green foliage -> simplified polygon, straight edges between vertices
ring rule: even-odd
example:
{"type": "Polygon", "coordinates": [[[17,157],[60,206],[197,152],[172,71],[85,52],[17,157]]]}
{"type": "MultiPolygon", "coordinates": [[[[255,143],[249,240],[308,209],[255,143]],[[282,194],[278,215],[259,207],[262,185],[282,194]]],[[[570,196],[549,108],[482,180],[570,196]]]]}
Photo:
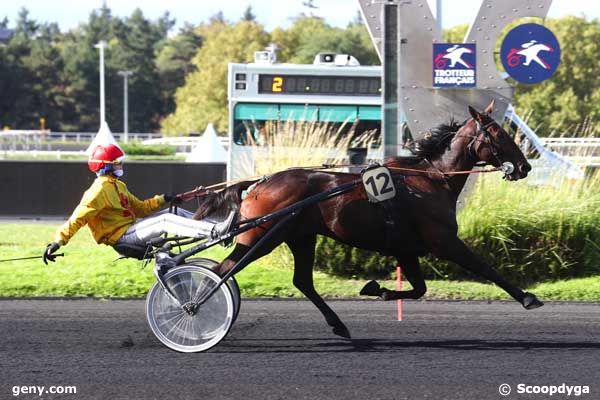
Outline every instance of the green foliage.
{"type": "Polygon", "coordinates": [[[138,155],[155,156],[174,156],[176,153],[176,147],[169,145],[143,145],[140,143],[132,142],[134,143],[123,143],[119,145],[128,156],[138,155]]]}
{"type": "Polygon", "coordinates": [[[363,250],[346,245],[325,237],[319,237],[317,245],[315,269],[323,271],[331,275],[356,279],[357,278],[372,279],[389,277],[395,266],[395,261],[393,257],[388,257],[382,256],[377,253],[363,250]]]}
{"type": "MultiPolygon", "coordinates": [[[[522,285],[543,281],[600,274],[600,183],[595,177],[586,183],[565,183],[560,187],[529,186],[526,182],[518,183],[499,181],[497,176],[479,178],[477,187],[467,200],[467,206],[459,215],[459,236],[477,253],[507,278],[522,285]]],[[[369,252],[334,244],[330,239],[322,239],[317,250],[317,267],[336,275],[371,277],[393,271],[393,261],[388,257],[374,256],[369,252]]],[[[431,258],[425,258],[420,261],[426,268],[426,275],[431,278],[463,279],[480,279],[449,263],[431,258]]]]}
{"type": "MultiPolygon", "coordinates": [[[[129,259],[116,261],[116,254],[110,246],[96,245],[84,227],[61,251],[66,257],[58,258],[56,263],[45,266],[40,259],[0,263],[0,297],[19,297],[54,296],[76,297],[89,296],[105,298],[144,298],[155,280],[151,268],[141,269],[139,261],[129,259]]],[[[304,297],[292,284],[293,272],[290,257],[280,248],[268,256],[260,259],[236,275],[243,297],[304,297]]],[[[39,255],[59,225],[58,221],[52,225],[47,223],[7,224],[0,225],[0,259],[33,256],[39,255]]],[[[472,300],[477,299],[508,299],[507,295],[496,286],[472,282],[440,281],[429,281],[427,298],[472,300]]],[[[594,277],[537,285],[533,289],[542,299],[600,301],[600,277],[594,277]]],[[[339,278],[320,272],[314,272],[314,281],[317,291],[326,297],[356,297],[364,284],[364,280],[351,280],[339,278]]],[[[224,259],[230,250],[216,246],[203,252],[200,256],[218,260],[224,259]]],[[[381,282],[385,287],[394,288],[395,282],[391,280],[381,282]]]]}
{"type": "Polygon", "coordinates": [[[297,63],[312,63],[316,54],[323,52],[333,52],[353,55],[364,65],[371,65],[380,64],[379,60],[366,29],[363,24],[351,24],[345,29],[336,28],[332,27],[320,18],[310,16],[298,17],[289,29],[276,28],[272,33],[272,41],[278,45],[279,51],[278,57],[282,62],[297,63]]]}
{"type": "Polygon", "coordinates": [[[595,136],[600,136],[600,80],[598,54],[600,54],[600,20],[596,19],[590,21],[583,17],[568,16],[560,19],[547,19],[544,24],[556,34],[561,46],[561,63],[555,75],[550,79],[538,85],[531,85],[519,84],[516,89],[515,96],[515,105],[521,111],[533,111],[529,121],[532,127],[540,126],[539,132],[543,135],[551,134],[551,128],[569,136],[573,135],[586,118],[594,122],[595,136]]]}
{"type": "MultiPolygon", "coordinates": [[[[517,109],[522,115],[531,114],[528,123],[542,136],[549,136],[556,133],[571,137],[583,132],[600,136],[600,74],[598,74],[598,54],[600,54],[600,20],[588,20],[584,17],[567,16],[559,19],[547,19],[543,22],[557,37],[561,46],[561,63],[556,73],[551,79],[536,85],[528,85],[512,81],[516,86],[514,102],[517,109]],[[581,127],[586,121],[592,125],[591,129],[585,130],[581,127]]],[[[444,31],[444,39],[449,42],[462,42],[468,29],[468,25],[460,25],[444,31]]],[[[508,32],[517,25],[528,22],[541,23],[539,19],[527,18],[509,24],[500,35],[496,44],[496,51],[498,52],[503,39],[508,32]]],[[[502,70],[502,64],[498,58],[497,67],[502,70]]]]}
{"type": "Polygon", "coordinates": [[[248,5],[245,10],[243,14],[242,19],[244,21],[256,21],[256,16],[253,11],[251,5],[248,5]]]}
{"type": "Polygon", "coordinates": [[[273,42],[278,46],[278,58],[279,62],[302,63],[312,63],[314,56],[320,52],[330,51],[355,55],[363,64],[378,64],[379,60],[374,50],[365,27],[359,24],[350,24],[347,29],[333,28],[321,19],[314,17],[298,17],[289,29],[276,28],[271,35],[267,32],[247,14],[240,22],[229,24],[221,18],[213,18],[212,22],[201,27],[199,31],[204,39],[203,44],[193,61],[197,70],[188,74],[184,85],[176,92],[176,111],[163,120],[162,129],[164,133],[176,135],[202,131],[211,121],[219,131],[226,131],[228,123],[227,94],[227,64],[231,62],[251,62],[255,51],[262,50],[268,43],[273,42]]]}
{"type": "MultiPolygon", "coordinates": [[[[303,14],[297,17],[289,28],[277,28],[269,34],[256,21],[252,8],[248,6],[237,23],[228,22],[220,12],[200,27],[186,26],[175,36],[167,35],[175,22],[166,14],[154,21],[148,20],[138,8],[127,18],[115,17],[109,8],[104,6],[90,13],[88,20],[68,32],[61,33],[56,24],[37,23],[24,8],[12,25],[5,17],[0,25],[15,29],[15,34],[8,43],[0,48],[0,126],[20,129],[39,129],[41,116],[45,118],[47,127],[53,130],[72,131],[96,130],[98,126],[98,50],[93,47],[100,39],[108,42],[106,57],[107,113],[109,126],[115,131],[121,130],[123,118],[123,79],[116,73],[120,70],[130,70],[134,72],[129,81],[129,126],[132,131],[154,131],[162,128],[170,133],[197,132],[203,130],[208,122],[214,122],[219,131],[225,131],[227,123],[226,74],[227,62],[251,62],[253,52],[272,42],[279,47],[278,59],[282,62],[311,63],[318,52],[332,52],[352,54],[364,65],[375,65],[380,63],[364,25],[358,17],[344,29],[333,27],[320,18],[303,14]]],[[[553,78],[538,85],[517,84],[514,103],[522,115],[532,113],[528,122],[543,136],[554,134],[550,128],[568,136],[585,131],[600,137],[600,79],[597,56],[600,52],[600,21],[571,16],[558,19],[547,19],[543,22],[556,33],[563,49],[561,65],[553,78]],[[592,128],[580,129],[585,122],[592,128]]],[[[467,29],[465,24],[444,31],[445,41],[462,42],[467,29]]]]}
{"type": "Polygon", "coordinates": [[[156,57],[156,66],[160,79],[164,115],[167,115],[175,111],[175,104],[174,95],[175,91],[185,83],[185,76],[196,70],[196,68],[192,61],[198,50],[202,46],[203,40],[202,36],[194,26],[190,25],[185,25],[180,31],[178,35],[168,40],[164,40],[159,46],[156,57]]]}
{"type": "Polygon", "coordinates": [[[464,41],[466,33],[468,29],[469,25],[467,24],[461,24],[454,27],[444,30],[443,33],[444,40],[449,43],[461,43],[464,41]]]}
{"type": "Polygon", "coordinates": [[[56,24],[39,24],[30,19],[26,10],[22,10],[15,26],[15,34],[6,46],[0,47],[0,127],[7,126],[18,129],[39,129],[39,118],[44,117],[48,129],[67,131],[72,130],[83,131],[95,130],[99,127],[98,112],[98,95],[99,89],[98,50],[93,47],[100,40],[108,41],[108,48],[105,54],[106,76],[106,101],[108,124],[115,130],[121,130],[123,118],[123,80],[116,72],[120,70],[131,70],[135,73],[129,79],[129,123],[131,130],[146,132],[156,129],[160,119],[169,109],[169,101],[163,100],[172,97],[175,87],[163,86],[160,73],[155,65],[155,52],[167,38],[167,34],[174,22],[166,15],[155,21],[148,21],[139,9],[134,11],[129,18],[120,18],[113,16],[110,9],[105,6],[92,12],[87,22],[64,34],[60,32],[56,24]]]}
{"type": "Polygon", "coordinates": [[[60,108],[63,99],[58,85],[63,82],[60,72],[63,66],[63,62],[58,51],[52,44],[58,38],[59,32],[55,24],[48,24],[40,25],[30,19],[26,9],[22,9],[16,24],[14,35],[7,45],[0,47],[0,105],[0,126],[22,127],[22,129],[39,127],[39,118],[50,113],[56,108],[60,108]]]}
{"type": "Polygon", "coordinates": [[[175,97],[177,106],[175,113],[168,116],[163,122],[162,126],[165,133],[172,134],[178,134],[202,131],[211,121],[219,131],[226,131],[228,122],[227,113],[227,70],[229,62],[251,62],[255,51],[261,50],[269,43],[269,35],[260,24],[253,21],[241,21],[232,26],[217,19],[212,24],[201,27],[201,31],[204,38],[204,44],[192,61],[198,70],[187,75],[185,85],[177,90],[175,97]]]}

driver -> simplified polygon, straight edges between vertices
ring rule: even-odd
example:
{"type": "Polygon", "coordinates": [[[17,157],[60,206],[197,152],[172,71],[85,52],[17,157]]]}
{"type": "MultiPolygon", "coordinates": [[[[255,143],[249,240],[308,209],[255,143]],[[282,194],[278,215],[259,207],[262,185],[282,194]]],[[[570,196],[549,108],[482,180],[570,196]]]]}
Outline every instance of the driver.
{"type": "Polygon", "coordinates": [[[207,221],[198,221],[191,219],[192,213],[183,209],[178,210],[178,216],[167,211],[156,212],[168,202],[178,205],[183,201],[180,195],[161,194],[142,201],[128,191],[127,185],[118,179],[123,176],[123,168],[124,152],[116,144],[98,145],[89,157],[88,168],[98,176],[86,192],[68,220],[57,229],[53,241],[44,249],[43,263],[54,262],[56,257],[54,253],[62,246],[66,245],[80,228],[87,225],[93,237],[98,244],[105,244],[115,247],[146,247],[149,240],[160,236],[165,233],[188,237],[219,237],[229,229],[235,213],[231,212],[223,222],[215,224],[207,221]]]}

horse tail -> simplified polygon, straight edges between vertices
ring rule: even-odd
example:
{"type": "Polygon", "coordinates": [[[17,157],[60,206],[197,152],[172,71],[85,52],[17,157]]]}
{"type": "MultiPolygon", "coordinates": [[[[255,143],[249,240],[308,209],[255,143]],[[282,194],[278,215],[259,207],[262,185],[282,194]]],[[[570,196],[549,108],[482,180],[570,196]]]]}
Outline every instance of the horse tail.
{"type": "Polygon", "coordinates": [[[227,215],[230,210],[239,208],[242,200],[241,195],[243,191],[248,189],[253,184],[257,182],[257,180],[248,180],[232,185],[218,192],[209,192],[200,199],[198,208],[192,218],[196,220],[200,220],[214,213],[227,215]]]}

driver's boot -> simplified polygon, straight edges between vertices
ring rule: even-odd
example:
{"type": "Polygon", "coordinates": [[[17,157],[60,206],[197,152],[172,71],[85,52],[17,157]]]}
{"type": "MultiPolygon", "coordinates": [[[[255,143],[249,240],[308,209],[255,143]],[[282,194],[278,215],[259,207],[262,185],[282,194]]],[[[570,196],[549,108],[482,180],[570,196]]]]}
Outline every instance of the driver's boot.
{"type": "Polygon", "coordinates": [[[229,214],[223,221],[216,224],[213,227],[210,235],[212,239],[217,239],[226,234],[229,230],[235,218],[236,214],[236,210],[232,210],[229,214]]]}

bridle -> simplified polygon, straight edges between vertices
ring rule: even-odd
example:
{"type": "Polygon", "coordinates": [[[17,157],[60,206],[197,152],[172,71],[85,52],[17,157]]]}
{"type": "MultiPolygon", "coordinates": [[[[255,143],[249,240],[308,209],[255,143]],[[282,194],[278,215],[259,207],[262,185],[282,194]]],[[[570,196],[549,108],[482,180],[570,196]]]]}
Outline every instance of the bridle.
{"type": "Polygon", "coordinates": [[[486,117],[490,118],[491,120],[485,124],[482,125],[479,121],[475,120],[477,130],[475,135],[463,135],[467,137],[471,137],[471,139],[467,146],[469,156],[475,161],[475,165],[480,166],[488,165],[488,163],[484,161],[478,161],[477,153],[475,149],[475,142],[481,142],[487,144],[489,147],[493,156],[498,163],[498,165],[502,165],[503,163],[501,159],[502,152],[491,136],[493,135],[487,130],[493,125],[497,125],[496,121],[492,119],[486,114],[482,114],[486,117]]]}

